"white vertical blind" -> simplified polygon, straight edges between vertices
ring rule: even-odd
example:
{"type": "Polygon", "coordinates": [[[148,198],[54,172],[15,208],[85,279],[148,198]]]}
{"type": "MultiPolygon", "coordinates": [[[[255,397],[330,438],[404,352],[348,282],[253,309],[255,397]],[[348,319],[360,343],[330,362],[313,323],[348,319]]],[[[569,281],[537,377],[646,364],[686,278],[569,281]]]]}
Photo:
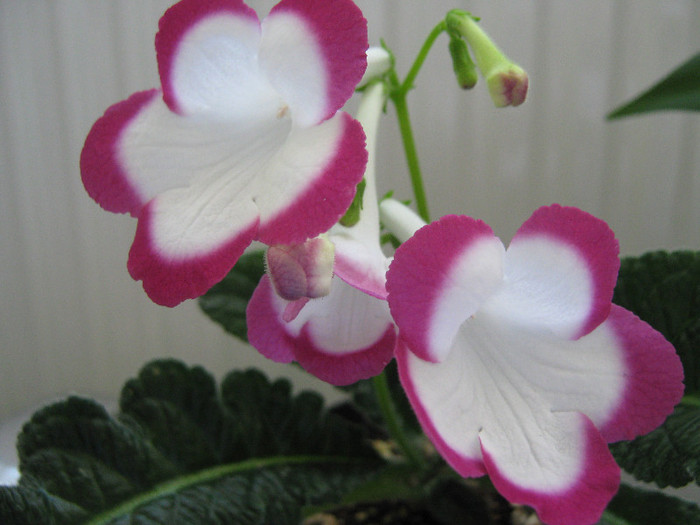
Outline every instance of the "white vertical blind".
{"type": "MultiPolygon", "coordinates": [[[[607,220],[616,231],[626,255],[661,248],[700,248],[700,117],[671,112],[606,124],[603,114],[646,87],[700,49],[700,3],[692,0],[594,0],[586,2],[528,1],[359,0],[369,21],[371,43],[384,39],[397,55],[400,74],[404,74],[425,36],[450,7],[472,10],[503,49],[530,73],[530,99],[518,109],[494,109],[482,84],[470,93],[457,89],[443,37],[438,41],[409,99],[433,216],[463,212],[486,220],[506,241],[535,207],[553,202],[579,206],[607,220]]],[[[126,271],[126,261],[135,226],[133,219],[103,212],[83,191],[78,170],[79,149],[91,125],[108,106],[135,91],[158,85],[153,40],[159,18],[170,2],[162,0],[0,0],[0,419],[51,397],[74,391],[109,397],[149,358],[171,356],[202,364],[218,374],[236,367],[257,366],[307,385],[313,380],[293,368],[273,364],[231,338],[201,315],[194,300],[170,310],[152,304],[126,271]]],[[[395,189],[399,199],[411,197],[392,109],[384,120],[378,158],[380,191],[395,189]]],[[[268,11],[274,1],[249,1],[261,14],[268,11]]]]}

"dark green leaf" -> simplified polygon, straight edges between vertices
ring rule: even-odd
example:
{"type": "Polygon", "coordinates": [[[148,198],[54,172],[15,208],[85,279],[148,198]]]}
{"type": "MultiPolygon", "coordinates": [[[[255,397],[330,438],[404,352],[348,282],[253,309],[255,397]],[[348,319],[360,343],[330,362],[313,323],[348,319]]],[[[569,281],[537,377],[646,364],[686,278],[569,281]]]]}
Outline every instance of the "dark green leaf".
{"type": "Polygon", "coordinates": [[[0,486],[0,522],[6,525],[68,525],[81,523],[88,517],[88,512],[81,508],[47,492],[41,488],[28,486],[12,487],[0,486]]]}
{"type": "Polygon", "coordinates": [[[41,482],[46,491],[72,502],[84,501],[89,509],[96,510],[130,496],[178,473],[178,469],[149,441],[144,439],[142,431],[122,424],[113,418],[96,402],[74,397],[39,410],[24,427],[18,438],[19,468],[23,476],[28,476],[41,482]]]}
{"type": "Polygon", "coordinates": [[[199,304],[204,313],[230,333],[247,342],[246,307],[264,272],[264,251],[255,251],[244,254],[225,278],[214,286],[205,294],[199,298],[199,304]]]}
{"type": "Polygon", "coordinates": [[[611,445],[611,449],[619,465],[640,480],[655,483],[662,487],[680,487],[692,482],[700,482],[700,409],[695,407],[686,407],[681,405],[676,408],[663,425],[647,435],[641,436],[630,442],[622,442],[611,445]]]}
{"type": "Polygon", "coordinates": [[[613,302],[630,310],[663,334],[675,347],[683,363],[685,375],[686,394],[700,394],[700,252],[681,251],[672,253],[664,252],[653,252],[641,256],[625,258],[622,262],[615,292],[613,302]]]}
{"type": "Polygon", "coordinates": [[[214,378],[201,367],[190,368],[178,361],[163,360],[154,362],[143,368],[137,378],[128,381],[122,389],[120,400],[121,420],[127,424],[132,423],[146,433],[148,440],[182,471],[186,472],[216,464],[222,461],[219,444],[224,425],[224,413],[221,408],[214,378]]]}
{"type": "Polygon", "coordinates": [[[286,458],[274,458],[264,461],[252,461],[222,468],[206,470],[158,487],[153,491],[93,519],[90,525],[107,524],[203,524],[218,523],[288,525],[298,525],[303,507],[340,499],[348,488],[366,479],[368,474],[367,465],[353,464],[343,459],[312,457],[290,457],[286,458]]]}
{"type": "Polygon", "coordinates": [[[114,418],[95,402],[73,397],[38,411],[23,429],[18,441],[21,477],[19,486],[0,490],[0,523],[73,523],[87,516],[103,515],[106,523],[296,523],[302,506],[336,500],[376,471],[380,464],[369,442],[366,430],[325,409],[319,396],[310,393],[292,394],[289,382],[282,380],[271,382],[257,371],[235,372],[224,378],[220,396],[211,375],[199,367],[190,368],[174,360],[162,360],[148,364],[122,391],[119,418],[114,418]]]}
{"type": "Polygon", "coordinates": [[[622,484],[618,492],[609,505],[598,525],[626,525],[695,524],[700,523],[700,508],[695,504],[655,491],[650,491],[622,484]]]}
{"type": "Polygon", "coordinates": [[[696,111],[700,110],[700,53],[698,53],[667,76],[649,89],[629,102],[616,109],[607,116],[608,119],[614,119],[626,116],[664,110],[691,110],[696,111]]]}

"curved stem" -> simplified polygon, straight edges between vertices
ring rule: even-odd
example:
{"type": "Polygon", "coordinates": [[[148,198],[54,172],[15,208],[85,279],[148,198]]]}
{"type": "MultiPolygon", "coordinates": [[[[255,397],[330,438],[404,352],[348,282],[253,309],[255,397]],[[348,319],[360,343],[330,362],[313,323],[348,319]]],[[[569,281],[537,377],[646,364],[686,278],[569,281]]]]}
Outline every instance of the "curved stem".
{"type": "Polygon", "coordinates": [[[426,39],[419,52],[413,64],[403,82],[400,88],[405,94],[413,87],[413,83],[419,72],[434,42],[441,33],[446,30],[446,24],[445,20],[443,20],[436,25],[426,39]]]}
{"type": "Polygon", "coordinates": [[[398,414],[392,399],[385,371],[380,374],[372,378],[375,394],[383,416],[386,422],[390,436],[394,440],[408,460],[417,467],[424,467],[424,462],[423,457],[415,448],[405,433],[398,414]]]}

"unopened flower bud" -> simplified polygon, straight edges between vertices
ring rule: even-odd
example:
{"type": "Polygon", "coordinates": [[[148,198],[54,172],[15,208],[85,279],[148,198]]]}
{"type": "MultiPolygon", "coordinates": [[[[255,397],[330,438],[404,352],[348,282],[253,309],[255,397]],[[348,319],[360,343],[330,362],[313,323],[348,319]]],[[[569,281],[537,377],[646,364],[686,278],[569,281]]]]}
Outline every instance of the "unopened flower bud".
{"type": "Polygon", "coordinates": [[[447,14],[446,21],[451,36],[458,34],[465,39],[473,51],[476,64],[486,81],[493,101],[497,107],[512,106],[517,106],[524,102],[528,87],[528,78],[525,71],[505,56],[469,13],[458,10],[454,10],[447,14]]]}
{"type": "Polygon", "coordinates": [[[466,42],[459,38],[450,38],[449,45],[449,49],[453,64],[453,68],[459,85],[462,89],[471,89],[476,85],[478,77],[476,67],[470,56],[466,42]]]}
{"type": "Polygon", "coordinates": [[[316,298],[325,296],[330,293],[331,281],[333,274],[334,253],[335,249],[333,244],[326,236],[322,235],[297,245],[282,245],[270,246],[266,253],[266,271],[277,294],[285,300],[293,301],[303,298],[316,298]]]}

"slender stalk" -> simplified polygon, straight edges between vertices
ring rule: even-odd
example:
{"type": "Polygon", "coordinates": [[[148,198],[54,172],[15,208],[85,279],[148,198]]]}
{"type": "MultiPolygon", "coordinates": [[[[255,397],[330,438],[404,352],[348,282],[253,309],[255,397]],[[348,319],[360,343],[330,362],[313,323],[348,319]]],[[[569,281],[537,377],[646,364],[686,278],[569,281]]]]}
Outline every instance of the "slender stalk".
{"type": "Polygon", "coordinates": [[[409,172],[411,182],[418,213],[425,222],[430,222],[430,217],[424,184],[413,133],[405,93],[400,93],[391,97],[395,107],[409,172]]]}
{"type": "Polygon", "coordinates": [[[387,425],[390,436],[394,440],[405,456],[410,462],[416,466],[421,468],[425,466],[425,462],[422,456],[405,433],[391,395],[386,375],[386,371],[382,373],[372,378],[375,394],[383,416],[387,425]]]}
{"type": "Polygon", "coordinates": [[[413,64],[403,82],[400,89],[406,94],[413,87],[413,83],[419,72],[434,42],[441,33],[446,30],[446,24],[445,20],[443,20],[436,25],[426,39],[419,52],[413,64]]]}
{"type": "Polygon", "coordinates": [[[412,88],[415,80],[433,44],[439,35],[446,30],[446,23],[443,19],[435,27],[427,37],[403,82],[399,80],[395,70],[391,71],[389,77],[391,88],[390,97],[395,106],[402,140],[418,214],[425,222],[430,222],[430,217],[423,179],[411,124],[407,101],[407,94],[412,88]]]}

